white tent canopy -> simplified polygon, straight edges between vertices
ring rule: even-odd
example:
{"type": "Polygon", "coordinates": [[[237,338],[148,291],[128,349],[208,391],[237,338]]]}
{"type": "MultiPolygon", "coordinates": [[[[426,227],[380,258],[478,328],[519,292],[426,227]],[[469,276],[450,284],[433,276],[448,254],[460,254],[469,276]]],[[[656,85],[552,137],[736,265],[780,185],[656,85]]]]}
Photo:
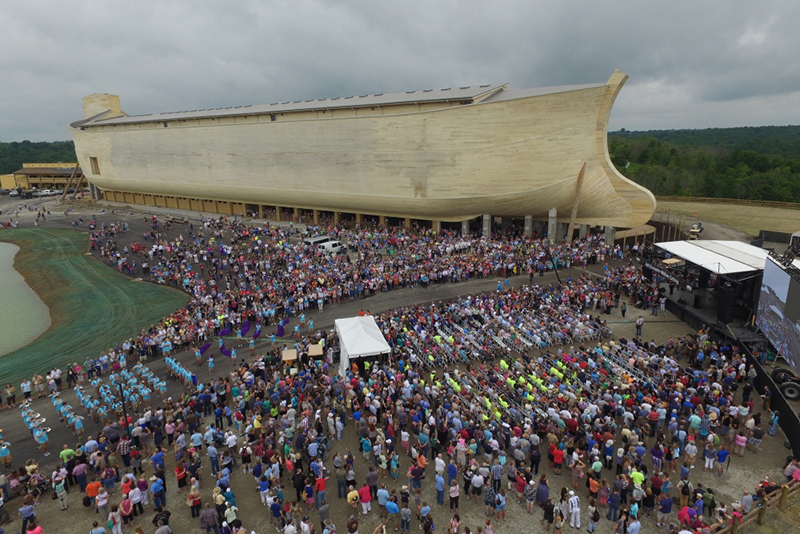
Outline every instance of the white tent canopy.
{"type": "Polygon", "coordinates": [[[349,369],[351,360],[383,354],[389,354],[391,349],[372,316],[354,317],[335,320],[335,328],[338,336],[341,353],[340,362],[340,373],[343,377],[349,369]]]}
{"type": "Polygon", "coordinates": [[[676,256],[717,274],[731,274],[758,271],[764,271],[768,251],[745,243],[734,241],[699,240],[693,241],[680,241],[657,243],[656,246],[676,256]]]}

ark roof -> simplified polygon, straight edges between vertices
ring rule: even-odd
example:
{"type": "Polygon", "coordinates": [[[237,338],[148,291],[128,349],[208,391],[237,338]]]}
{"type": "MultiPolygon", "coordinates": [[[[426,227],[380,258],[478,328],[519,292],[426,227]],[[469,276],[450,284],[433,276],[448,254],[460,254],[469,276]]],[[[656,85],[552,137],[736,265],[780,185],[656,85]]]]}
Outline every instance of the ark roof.
{"type": "Polygon", "coordinates": [[[463,101],[470,104],[482,101],[494,101],[528,97],[601,86],[601,84],[550,87],[505,91],[507,84],[486,84],[452,88],[418,90],[413,91],[306,100],[290,101],[268,104],[205,109],[138,115],[132,115],[103,119],[104,114],[74,123],[72,127],[87,127],[103,125],[126,124],[207,118],[305,111],[377,106],[386,106],[415,103],[457,101],[463,101]]]}

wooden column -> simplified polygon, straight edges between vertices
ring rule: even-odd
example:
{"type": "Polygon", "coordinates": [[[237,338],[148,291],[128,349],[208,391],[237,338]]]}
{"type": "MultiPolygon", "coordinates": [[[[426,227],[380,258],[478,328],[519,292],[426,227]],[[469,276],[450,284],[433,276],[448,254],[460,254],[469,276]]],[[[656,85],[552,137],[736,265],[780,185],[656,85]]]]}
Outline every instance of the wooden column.
{"type": "MultiPolygon", "coordinates": [[[[76,163],[71,175],[67,183],[64,188],[64,191],[61,197],[62,200],[65,199],[68,193],[67,192],[72,183],[75,176],[79,167],[79,163],[76,163]]],[[[77,192],[77,186],[75,189],[76,189],[77,192]]]]}
{"type": "Polygon", "coordinates": [[[281,210],[280,206],[275,206],[276,214],[276,221],[281,221],[281,210]]]}
{"type": "Polygon", "coordinates": [[[336,211],[333,212],[334,218],[334,224],[338,224],[340,220],[340,212],[336,211]]]}
{"type": "Polygon", "coordinates": [[[293,213],[295,222],[299,222],[300,221],[300,217],[299,210],[296,206],[294,209],[293,207],[293,213]]]}
{"type": "Polygon", "coordinates": [[[261,219],[265,218],[264,217],[264,209],[263,205],[259,204],[258,207],[258,217],[261,219]]]}
{"type": "Polygon", "coordinates": [[[567,243],[571,243],[576,217],[577,217],[584,176],[586,167],[586,162],[584,162],[580,170],[577,178],[575,198],[571,212],[569,224],[567,230],[567,243]]]}
{"type": "Polygon", "coordinates": [[[358,213],[355,214],[356,222],[357,224],[361,224],[362,222],[362,214],[358,213]]]}
{"type": "Polygon", "coordinates": [[[381,226],[385,226],[386,223],[385,216],[381,215],[379,217],[379,223],[381,226]]]}
{"type": "Polygon", "coordinates": [[[318,225],[319,223],[318,211],[319,210],[315,209],[313,211],[313,223],[314,225],[318,225]]]}
{"type": "Polygon", "coordinates": [[[404,220],[404,225],[406,229],[410,229],[411,227],[411,218],[407,217],[404,220]]]}

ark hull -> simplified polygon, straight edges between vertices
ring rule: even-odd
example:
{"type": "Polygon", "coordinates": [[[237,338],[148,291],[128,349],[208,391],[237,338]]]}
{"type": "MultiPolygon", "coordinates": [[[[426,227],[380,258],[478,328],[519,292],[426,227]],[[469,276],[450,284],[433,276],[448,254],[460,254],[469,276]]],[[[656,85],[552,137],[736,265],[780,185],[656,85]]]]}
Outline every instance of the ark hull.
{"type": "Polygon", "coordinates": [[[568,218],[576,197],[578,171],[587,163],[576,222],[633,228],[649,220],[656,204],[651,193],[621,176],[609,161],[606,140],[608,117],[625,75],[616,70],[607,83],[537,92],[499,90],[476,103],[437,105],[424,103],[354,108],[341,107],[284,113],[222,114],[207,117],[166,115],[166,120],[102,117],[73,124],[72,133],[81,166],[92,184],[106,191],[219,200],[237,203],[284,206],[448,221],[465,220],[484,213],[500,216],[546,218],[550,208],[557,207],[560,218],[568,218]]]}

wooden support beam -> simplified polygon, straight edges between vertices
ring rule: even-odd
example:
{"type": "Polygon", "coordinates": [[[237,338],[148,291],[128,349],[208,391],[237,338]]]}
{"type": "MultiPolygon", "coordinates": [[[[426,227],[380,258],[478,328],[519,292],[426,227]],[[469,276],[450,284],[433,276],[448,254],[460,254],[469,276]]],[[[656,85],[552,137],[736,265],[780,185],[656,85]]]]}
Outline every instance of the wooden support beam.
{"type": "Polygon", "coordinates": [[[578,212],[579,206],[586,166],[586,162],[584,162],[581,168],[577,178],[575,198],[570,217],[569,225],[567,231],[567,243],[571,243],[576,219],[578,212]]]}
{"type": "MultiPolygon", "coordinates": [[[[74,187],[75,189],[72,195],[72,199],[76,199],[79,192],[83,184],[86,179],[83,175],[82,176],[78,178],[76,183],[74,187]]],[[[65,191],[69,188],[67,187],[66,186],[65,191]]],[[[88,186],[88,181],[87,184],[88,186]]]]}

